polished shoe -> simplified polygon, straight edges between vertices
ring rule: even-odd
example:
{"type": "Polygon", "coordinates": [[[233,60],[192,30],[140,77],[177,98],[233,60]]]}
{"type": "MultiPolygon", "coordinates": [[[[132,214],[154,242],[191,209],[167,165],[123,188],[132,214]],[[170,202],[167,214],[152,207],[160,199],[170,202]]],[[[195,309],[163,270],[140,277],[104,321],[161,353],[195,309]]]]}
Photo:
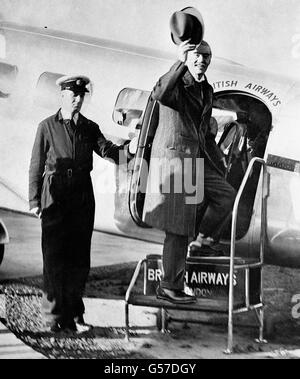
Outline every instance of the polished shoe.
{"type": "Polygon", "coordinates": [[[75,322],[73,321],[75,320],[67,320],[69,321],[64,321],[59,323],[60,329],[61,327],[62,332],[67,333],[73,333],[77,332],[77,327],[75,322]]]}
{"type": "Polygon", "coordinates": [[[78,316],[74,318],[74,319],[76,326],[78,334],[79,333],[81,333],[89,331],[93,329],[93,326],[89,324],[86,323],[83,317],[84,316],[78,316]]]}
{"type": "Polygon", "coordinates": [[[59,323],[57,322],[53,323],[50,327],[49,326],[50,332],[57,333],[61,332],[62,330],[59,323]]]}
{"type": "Polygon", "coordinates": [[[189,249],[191,249],[196,250],[201,249],[202,245],[202,243],[197,240],[192,241],[189,245],[189,249]]]}
{"type": "Polygon", "coordinates": [[[40,328],[40,332],[47,333],[72,333],[77,332],[77,328],[76,323],[72,320],[68,320],[70,321],[56,321],[49,323],[47,323],[41,330],[40,328]]]}
{"type": "Polygon", "coordinates": [[[164,288],[158,286],[156,292],[158,300],[159,299],[165,300],[175,304],[190,304],[196,302],[196,297],[191,295],[186,294],[183,290],[172,290],[164,288]]]}
{"type": "Polygon", "coordinates": [[[192,241],[189,246],[189,252],[192,256],[213,257],[222,257],[226,256],[226,255],[221,245],[217,243],[215,243],[211,245],[198,245],[200,244],[196,242],[198,241],[192,241]]]}
{"type": "Polygon", "coordinates": [[[49,324],[48,324],[39,329],[39,332],[44,333],[60,333],[62,330],[59,323],[58,322],[54,322],[49,324]]]}

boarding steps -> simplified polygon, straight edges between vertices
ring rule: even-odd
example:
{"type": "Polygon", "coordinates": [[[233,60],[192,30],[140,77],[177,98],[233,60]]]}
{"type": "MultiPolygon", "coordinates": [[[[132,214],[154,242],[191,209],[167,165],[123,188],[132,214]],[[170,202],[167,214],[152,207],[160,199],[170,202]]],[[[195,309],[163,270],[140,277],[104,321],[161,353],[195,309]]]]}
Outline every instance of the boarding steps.
{"type": "MultiPolygon", "coordinates": [[[[125,312],[126,336],[129,340],[130,333],[129,318],[129,305],[156,307],[160,309],[161,325],[161,331],[165,332],[168,319],[167,314],[167,309],[219,313],[228,314],[228,328],[227,347],[225,353],[230,354],[233,350],[233,315],[250,311],[254,311],[259,325],[259,336],[256,341],[261,343],[266,342],[263,338],[264,315],[262,270],[263,266],[266,225],[266,206],[269,184],[266,164],[263,159],[255,157],[250,162],[236,197],[232,214],[230,257],[203,257],[188,255],[186,262],[186,291],[195,294],[197,298],[196,303],[185,305],[174,304],[156,298],[156,288],[159,282],[162,269],[161,255],[149,255],[144,259],[138,262],[125,296],[125,312]],[[235,256],[236,244],[236,234],[237,216],[239,203],[246,184],[255,163],[261,164],[263,168],[262,177],[260,252],[258,257],[245,258],[235,256]],[[143,293],[134,291],[138,278],[143,275],[143,293]]],[[[184,322],[196,322],[193,320],[185,319],[184,322]]],[[[180,321],[173,318],[172,321],[180,321]]]]}

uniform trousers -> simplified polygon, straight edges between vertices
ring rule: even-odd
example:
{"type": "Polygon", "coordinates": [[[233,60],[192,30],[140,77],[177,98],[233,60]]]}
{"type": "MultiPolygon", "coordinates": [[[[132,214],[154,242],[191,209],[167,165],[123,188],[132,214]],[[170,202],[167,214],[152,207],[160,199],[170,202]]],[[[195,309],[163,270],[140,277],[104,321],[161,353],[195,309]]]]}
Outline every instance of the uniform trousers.
{"type": "MultiPolygon", "coordinates": [[[[223,228],[230,217],[236,195],[236,191],[214,167],[205,161],[204,170],[204,201],[197,206],[197,212],[195,234],[201,233],[206,237],[211,237],[218,240],[223,228]]],[[[174,234],[166,231],[166,236],[164,241],[162,262],[163,264],[163,278],[160,285],[164,288],[175,290],[182,290],[184,286],[185,265],[189,240],[189,236],[185,236],[174,234]]]]}
{"type": "Polygon", "coordinates": [[[62,204],[54,204],[42,212],[42,241],[43,263],[44,292],[42,308],[46,323],[51,324],[56,321],[63,326],[67,326],[74,322],[74,318],[82,316],[85,310],[82,298],[90,268],[90,256],[91,240],[94,222],[94,217],[95,205],[93,191],[90,182],[86,189],[79,188],[79,190],[69,193],[68,199],[62,204]]]}

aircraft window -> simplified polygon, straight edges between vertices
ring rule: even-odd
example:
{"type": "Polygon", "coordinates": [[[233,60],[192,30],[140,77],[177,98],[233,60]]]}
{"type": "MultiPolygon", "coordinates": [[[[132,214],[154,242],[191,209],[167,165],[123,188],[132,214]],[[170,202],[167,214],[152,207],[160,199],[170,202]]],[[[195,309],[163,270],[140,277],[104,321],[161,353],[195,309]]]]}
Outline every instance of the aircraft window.
{"type": "Polygon", "coordinates": [[[13,90],[13,85],[16,79],[18,71],[17,66],[12,65],[4,63],[0,63],[0,99],[8,99],[10,95],[13,90]]]}
{"type": "MultiPolygon", "coordinates": [[[[36,88],[36,104],[44,108],[46,108],[52,111],[56,111],[60,106],[60,88],[56,84],[56,80],[60,77],[66,75],[61,73],[43,72],[45,73],[41,74],[38,80],[36,88]]],[[[87,88],[88,88],[90,92],[86,94],[85,99],[85,103],[88,102],[92,93],[92,86],[91,82],[87,88]]]]}
{"type": "Polygon", "coordinates": [[[137,89],[125,88],[121,90],[117,98],[112,117],[114,122],[120,125],[128,127],[140,128],[140,126],[150,93],[149,91],[145,91],[137,89]]]}

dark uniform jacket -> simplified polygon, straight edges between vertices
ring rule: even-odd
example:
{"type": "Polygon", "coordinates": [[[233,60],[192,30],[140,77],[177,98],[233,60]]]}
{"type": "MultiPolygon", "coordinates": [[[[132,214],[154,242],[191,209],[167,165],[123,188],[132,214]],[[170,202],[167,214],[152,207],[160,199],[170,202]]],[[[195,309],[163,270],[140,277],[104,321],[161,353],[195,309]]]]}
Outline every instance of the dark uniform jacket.
{"type": "Polygon", "coordinates": [[[176,62],[165,75],[161,77],[152,92],[152,99],[159,101],[159,119],[151,154],[150,177],[151,179],[151,170],[156,172],[160,171],[160,176],[158,180],[149,180],[148,187],[145,199],[144,214],[144,221],[148,224],[159,229],[176,234],[193,236],[195,232],[196,213],[195,194],[190,193],[182,182],[182,192],[173,186],[176,175],[170,175],[170,169],[167,162],[173,162],[175,167],[177,162],[178,175],[181,175],[180,169],[189,175],[189,181],[195,184],[197,196],[201,197],[203,181],[199,180],[199,171],[195,171],[196,163],[196,158],[202,157],[208,163],[214,166],[217,171],[223,174],[215,162],[221,159],[222,155],[215,143],[214,137],[210,132],[209,126],[212,110],[213,90],[206,79],[198,84],[182,62],[176,62]],[[186,166],[187,161],[191,164],[192,169],[186,166]],[[163,191],[168,189],[168,183],[172,183],[169,191],[163,191]],[[194,201],[190,196],[194,195],[194,201]]]}
{"type": "Polygon", "coordinates": [[[83,189],[79,187],[86,183],[90,184],[89,174],[93,167],[93,151],[103,158],[111,159],[118,164],[121,159],[125,164],[131,156],[128,150],[128,143],[123,146],[118,146],[105,139],[97,124],[79,114],[78,121],[74,131],[63,119],[60,110],[55,115],[51,116],[40,123],[37,132],[32,152],[29,173],[29,198],[30,208],[39,207],[43,210],[47,209],[53,204],[67,201],[68,189],[70,185],[78,191],[83,189]]]}

